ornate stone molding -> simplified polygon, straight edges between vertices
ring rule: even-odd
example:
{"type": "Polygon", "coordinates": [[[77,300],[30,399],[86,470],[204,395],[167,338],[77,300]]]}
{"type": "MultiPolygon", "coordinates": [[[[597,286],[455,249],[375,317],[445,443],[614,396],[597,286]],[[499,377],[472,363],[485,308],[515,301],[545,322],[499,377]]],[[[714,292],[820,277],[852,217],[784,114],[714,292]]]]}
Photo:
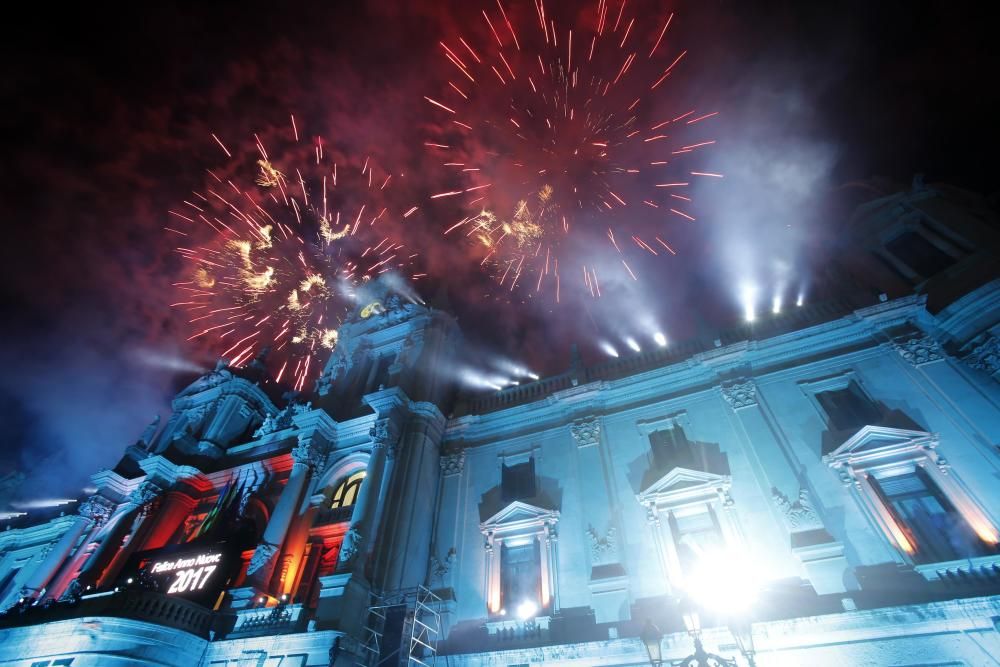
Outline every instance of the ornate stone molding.
{"type": "Polygon", "coordinates": [[[451,547],[443,560],[438,558],[437,554],[432,554],[431,559],[431,568],[433,577],[441,580],[448,575],[457,559],[457,552],[455,547],[451,547]]]}
{"type": "Polygon", "coordinates": [[[903,359],[912,365],[918,367],[922,365],[944,359],[944,354],[939,344],[929,336],[920,332],[893,341],[893,346],[903,359]]]}
{"type": "Polygon", "coordinates": [[[792,532],[822,529],[823,525],[813,506],[808,491],[801,487],[796,501],[792,501],[777,488],[772,488],[772,500],[785,517],[790,527],[792,532]]]}
{"type": "Polygon", "coordinates": [[[465,450],[460,450],[450,454],[441,455],[440,460],[441,473],[446,476],[461,474],[464,469],[465,457],[465,450]]]}
{"type": "Polygon", "coordinates": [[[253,554],[247,570],[247,576],[252,575],[269,564],[278,551],[280,547],[267,543],[262,543],[258,545],[253,554]]]}
{"type": "Polygon", "coordinates": [[[590,539],[591,557],[591,564],[594,566],[614,563],[618,562],[618,548],[616,536],[616,528],[611,525],[602,537],[591,524],[587,530],[587,534],[590,539]]]}
{"type": "Polygon", "coordinates": [[[353,562],[360,550],[363,539],[362,533],[356,526],[352,526],[344,536],[341,549],[339,556],[339,562],[346,565],[353,562]]]}
{"type": "Polygon", "coordinates": [[[599,419],[594,417],[574,421],[570,426],[570,431],[572,436],[578,447],[584,447],[598,445],[600,441],[601,424],[599,419]]]}
{"type": "Polygon", "coordinates": [[[971,368],[985,372],[991,375],[996,375],[1000,370],[1000,338],[989,333],[984,340],[978,345],[967,355],[963,359],[971,368]]]}
{"type": "Polygon", "coordinates": [[[139,487],[132,491],[128,498],[128,501],[138,506],[145,506],[153,502],[162,494],[163,490],[159,485],[149,481],[143,481],[139,487]]]}
{"type": "Polygon", "coordinates": [[[103,525],[109,519],[113,512],[114,508],[114,504],[109,500],[97,494],[91,496],[80,505],[77,512],[82,516],[92,520],[98,526],[103,525]]]}
{"type": "Polygon", "coordinates": [[[744,378],[722,385],[721,390],[723,397],[730,406],[735,410],[757,405],[757,390],[756,385],[752,379],[744,378]]]}

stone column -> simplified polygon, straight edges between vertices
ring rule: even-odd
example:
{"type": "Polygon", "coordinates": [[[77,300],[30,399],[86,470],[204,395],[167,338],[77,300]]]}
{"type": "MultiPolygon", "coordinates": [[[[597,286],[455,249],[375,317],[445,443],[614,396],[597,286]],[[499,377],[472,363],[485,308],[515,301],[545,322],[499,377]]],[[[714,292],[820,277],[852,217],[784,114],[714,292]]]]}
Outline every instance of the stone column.
{"type": "Polygon", "coordinates": [[[439,584],[442,589],[453,588],[454,562],[457,558],[456,548],[458,541],[456,534],[456,513],[460,512],[460,484],[466,456],[464,449],[442,454],[439,461],[440,473],[439,491],[437,501],[431,559],[431,566],[428,573],[428,583],[431,588],[436,588],[439,584]]]}
{"type": "Polygon", "coordinates": [[[150,516],[157,516],[162,488],[151,481],[145,481],[129,495],[129,503],[134,506],[136,510],[130,529],[118,550],[111,555],[111,560],[100,574],[99,584],[103,585],[113,580],[121,568],[144,541],[148,532],[154,521],[150,520],[150,516]]]}
{"type": "Polygon", "coordinates": [[[389,419],[379,419],[371,428],[369,434],[371,438],[372,450],[367,469],[367,473],[361,487],[352,514],[350,526],[344,538],[338,561],[338,572],[353,571],[360,571],[363,567],[365,559],[357,557],[365,552],[370,539],[385,467],[387,447],[395,442],[398,437],[394,431],[389,419]]]}
{"type": "Polygon", "coordinates": [[[325,457],[325,451],[314,439],[314,433],[299,436],[298,445],[290,452],[294,461],[289,477],[269,520],[261,541],[256,548],[247,571],[248,582],[257,589],[267,590],[276,565],[277,557],[281,550],[289,530],[302,504],[303,496],[314,468],[322,462],[325,457]]]}
{"type": "Polygon", "coordinates": [[[197,501],[186,493],[179,490],[172,490],[165,495],[160,506],[151,529],[146,536],[141,548],[143,550],[155,549],[165,546],[196,505],[197,501]]]}
{"type": "Polygon", "coordinates": [[[387,518],[379,548],[386,553],[385,576],[378,583],[387,590],[409,588],[424,583],[430,559],[430,538],[433,522],[433,502],[438,491],[440,471],[439,443],[443,432],[444,418],[436,408],[427,404],[415,404],[407,418],[407,432],[401,443],[391,498],[392,516],[387,518]]]}
{"type": "MultiPolygon", "coordinates": [[[[395,465],[399,451],[398,439],[387,444],[385,450],[386,458],[379,491],[376,502],[375,514],[372,527],[373,539],[367,541],[366,555],[370,557],[373,553],[383,524],[383,519],[389,500],[395,465]]],[[[379,565],[377,561],[375,571],[379,570],[379,565]]]]}
{"type": "Polygon", "coordinates": [[[92,526],[93,521],[85,516],[75,516],[68,528],[42,559],[25,581],[23,587],[31,597],[39,597],[49,582],[53,578],[84,532],[92,526]]]}
{"type": "Polygon", "coordinates": [[[560,607],[558,589],[558,553],[557,549],[558,539],[554,524],[546,522],[543,533],[539,535],[541,554],[542,602],[543,608],[549,608],[551,614],[558,614],[560,607]]]}
{"type": "Polygon", "coordinates": [[[66,589],[89,557],[93,550],[93,542],[113,515],[115,507],[111,501],[99,495],[93,495],[80,505],[78,512],[81,516],[89,520],[89,534],[79,549],[57,567],[46,586],[46,593],[48,597],[58,598],[66,589]]]}

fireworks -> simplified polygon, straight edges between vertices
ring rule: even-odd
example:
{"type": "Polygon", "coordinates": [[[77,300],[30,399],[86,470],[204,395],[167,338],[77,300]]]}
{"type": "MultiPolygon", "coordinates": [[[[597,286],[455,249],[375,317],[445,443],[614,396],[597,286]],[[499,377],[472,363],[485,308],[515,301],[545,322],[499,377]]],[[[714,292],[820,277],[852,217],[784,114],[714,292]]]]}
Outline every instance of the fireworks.
{"type": "Polygon", "coordinates": [[[399,198],[390,194],[391,173],[382,172],[369,156],[359,161],[335,155],[320,137],[310,143],[301,142],[292,117],[292,139],[281,153],[271,157],[256,134],[256,157],[234,156],[216,135],[211,135],[230,160],[224,176],[209,170],[212,180],[204,193],[198,193],[171,212],[174,220],[165,230],[181,239],[176,250],[189,266],[189,279],[174,284],[185,297],[173,305],[184,313],[193,331],[188,340],[205,340],[234,366],[244,365],[267,349],[267,366],[278,382],[286,381],[299,391],[323,370],[315,355],[329,352],[337,343],[337,329],[352,302],[353,287],[391,269],[415,278],[411,268],[417,255],[399,240],[404,223],[418,207],[394,205],[399,198]]]}
{"type": "Polygon", "coordinates": [[[560,259],[582,278],[587,293],[600,297],[600,283],[593,262],[579,261],[598,238],[617,258],[616,264],[632,279],[637,279],[627,254],[639,252],[654,256],[677,254],[668,242],[671,225],[696,222],[688,189],[693,179],[723,177],[702,168],[697,157],[715,142],[703,130],[718,112],[679,108],[664,92],[687,52],[672,46],[670,31],[675,20],[673,13],[647,15],[637,9],[631,17],[625,3],[600,0],[579,15],[555,16],[538,0],[519,25],[515,14],[498,1],[485,9],[466,33],[439,43],[447,83],[436,93],[424,98],[439,121],[425,145],[434,160],[452,172],[452,186],[432,198],[458,198],[467,215],[444,229],[446,236],[463,236],[479,249],[482,263],[508,291],[521,286],[537,294],[548,288],[558,302],[560,287],[560,259]]]}

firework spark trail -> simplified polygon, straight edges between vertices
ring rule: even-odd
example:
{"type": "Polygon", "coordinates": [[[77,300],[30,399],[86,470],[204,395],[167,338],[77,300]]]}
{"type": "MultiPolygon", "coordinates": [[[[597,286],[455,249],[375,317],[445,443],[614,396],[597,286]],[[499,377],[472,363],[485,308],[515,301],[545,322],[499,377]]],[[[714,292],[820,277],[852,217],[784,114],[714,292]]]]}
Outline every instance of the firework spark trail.
{"type": "Polygon", "coordinates": [[[352,304],[352,288],[392,269],[415,279],[426,274],[412,274],[417,253],[409,251],[398,238],[405,220],[420,208],[392,192],[397,179],[388,171],[374,175],[378,168],[368,156],[361,165],[341,156],[339,164],[322,139],[300,140],[300,128],[291,116],[289,130],[272,157],[259,136],[254,134],[255,155],[230,150],[215,133],[211,137],[229,160],[227,167],[240,175],[231,180],[209,173],[224,190],[210,187],[170,213],[172,222],[163,228],[184,243],[174,249],[192,267],[191,279],[173,284],[184,296],[171,306],[186,314],[192,333],[188,340],[204,340],[235,367],[247,364],[268,347],[267,366],[278,382],[284,380],[300,391],[317,376],[323,365],[311,362],[316,354],[326,354],[337,344],[337,328],[352,304]],[[380,211],[365,218],[364,211],[380,211]]]}
{"type": "MultiPolygon", "coordinates": [[[[559,259],[606,236],[630,278],[639,279],[615,240],[612,229],[636,241],[629,251],[659,257],[677,254],[665,241],[677,219],[694,222],[694,215],[670,200],[691,201],[685,194],[689,176],[722,178],[722,174],[701,170],[700,155],[716,142],[703,133],[717,111],[676,109],[665,82],[677,71],[688,52],[673,45],[674,13],[662,13],[647,22],[641,7],[599,0],[581,15],[557,16],[540,0],[534,0],[534,17],[518,24],[519,13],[494,0],[460,33],[439,42],[445,82],[423,99],[441,121],[424,144],[452,182],[430,198],[461,201],[466,213],[461,222],[443,225],[445,236],[459,228],[468,229],[460,235],[478,249],[482,264],[507,291],[522,284],[529,293],[559,296],[559,275],[548,268],[559,259]],[[641,237],[655,237],[670,253],[659,253],[641,237]]],[[[582,287],[596,299],[600,293],[596,279],[584,266],[582,287]]]]}

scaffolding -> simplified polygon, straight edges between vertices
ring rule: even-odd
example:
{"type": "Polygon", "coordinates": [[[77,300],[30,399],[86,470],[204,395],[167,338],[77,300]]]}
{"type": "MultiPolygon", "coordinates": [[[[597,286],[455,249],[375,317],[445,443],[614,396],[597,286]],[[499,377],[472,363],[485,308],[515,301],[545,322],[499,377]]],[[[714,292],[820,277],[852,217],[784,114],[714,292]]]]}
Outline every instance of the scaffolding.
{"type": "Polygon", "coordinates": [[[357,666],[362,667],[387,667],[406,666],[433,667],[436,663],[437,645],[441,632],[441,621],[439,607],[442,599],[425,586],[413,588],[379,596],[372,593],[367,614],[357,666]],[[400,617],[403,622],[394,628],[393,620],[400,617]],[[396,628],[398,628],[398,642],[393,643],[396,628]]]}

